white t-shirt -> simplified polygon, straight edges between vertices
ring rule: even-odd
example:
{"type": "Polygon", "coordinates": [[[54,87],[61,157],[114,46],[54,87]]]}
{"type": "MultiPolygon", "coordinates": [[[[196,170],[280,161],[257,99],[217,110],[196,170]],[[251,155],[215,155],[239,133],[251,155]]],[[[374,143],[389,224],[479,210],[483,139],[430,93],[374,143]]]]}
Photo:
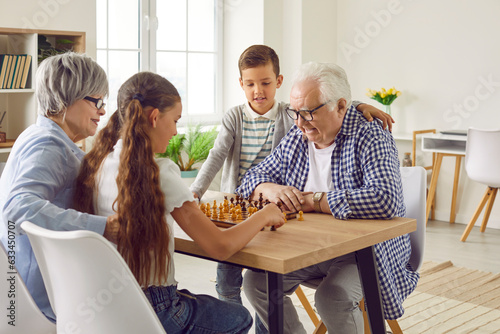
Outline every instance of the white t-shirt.
{"type": "Polygon", "coordinates": [[[322,192],[326,192],[334,190],[332,180],[331,162],[332,154],[336,144],[335,142],[327,148],[321,149],[316,148],[313,142],[308,141],[309,167],[309,174],[303,191],[322,192]]]}
{"type": "MultiPolygon", "coordinates": [[[[156,160],[160,170],[160,186],[165,196],[166,219],[170,233],[169,244],[169,251],[171,260],[168,269],[167,282],[158,282],[150,281],[148,286],[171,285],[177,284],[175,277],[175,273],[173,257],[174,249],[173,220],[171,213],[174,209],[180,207],[187,201],[194,201],[193,194],[187,187],[181,178],[178,166],[168,158],[160,158],[156,160]]],[[[97,215],[105,216],[109,216],[115,213],[112,208],[113,203],[117,197],[118,191],[116,181],[116,177],[118,173],[119,159],[122,148],[122,140],[120,139],[116,144],[113,150],[104,161],[97,179],[98,193],[94,195],[94,206],[97,215]]]]}

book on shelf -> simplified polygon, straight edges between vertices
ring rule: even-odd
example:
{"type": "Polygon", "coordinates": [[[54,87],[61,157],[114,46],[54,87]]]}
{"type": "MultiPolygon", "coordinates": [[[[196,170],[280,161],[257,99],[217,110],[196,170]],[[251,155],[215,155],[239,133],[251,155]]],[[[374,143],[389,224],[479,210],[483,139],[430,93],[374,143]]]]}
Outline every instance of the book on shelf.
{"type": "Polygon", "coordinates": [[[21,55],[18,61],[18,70],[14,79],[12,88],[17,89],[19,89],[24,68],[24,64],[26,60],[26,55],[21,55]]]}
{"type": "Polygon", "coordinates": [[[26,59],[23,70],[23,74],[21,80],[20,88],[22,89],[26,88],[27,79],[30,71],[30,68],[32,57],[31,55],[26,55],[26,59]]]}
{"type": "Polygon", "coordinates": [[[14,83],[16,76],[17,73],[19,69],[18,68],[18,64],[20,57],[19,55],[14,55],[10,74],[9,73],[9,78],[7,83],[8,85],[9,86],[5,88],[12,89],[14,88],[14,83]]]}
{"type": "Polygon", "coordinates": [[[26,83],[30,68],[31,62],[31,56],[26,54],[16,55],[6,54],[2,54],[0,57],[1,62],[0,67],[0,89],[17,89],[26,87],[26,83]]]}
{"type": "Polygon", "coordinates": [[[12,62],[13,57],[10,55],[6,55],[7,61],[4,78],[2,83],[2,87],[1,88],[3,89],[7,88],[7,84],[11,68],[12,62]]]}
{"type": "Polygon", "coordinates": [[[8,56],[6,55],[0,55],[0,89],[3,88],[3,82],[8,61],[8,56]]]}

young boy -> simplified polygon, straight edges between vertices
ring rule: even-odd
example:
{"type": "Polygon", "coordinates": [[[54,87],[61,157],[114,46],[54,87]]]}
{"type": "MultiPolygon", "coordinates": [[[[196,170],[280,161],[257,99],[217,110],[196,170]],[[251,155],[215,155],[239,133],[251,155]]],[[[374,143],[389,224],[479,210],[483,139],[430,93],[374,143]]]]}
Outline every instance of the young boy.
{"type": "MultiPolygon", "coordinates": [[[[273,49],[264,45],[253,45],[246,49],[241,55],[238,62],[240,75],[239,81],[247,99],[247,103],[231,108],[223,117],[221,127],[213,148],[190,189],[197,198],[201,198],[220,169],[224,164],[220,192],[234,193],[246,171],[260,162],[275,148],[294,123],[292,119],[286,113],[287,103],[275,101],[276,90],[280,87],[283,81],[283,77],[280,73],[279,60],[277,55],[273,49]]],[[[241,286],[242,282],[241,267],[219,263],[217,270],[217,280],[216,289],[220,299],[241,303],[241,286]]],[[[391,128],[391,117],[368,104],[362,104],[361,110],[359,101],[352,101],[358,110],[362,111],[367,119],[371,119],[370,113],[382,120],[385,126],[387,122],[391,128]]]]}

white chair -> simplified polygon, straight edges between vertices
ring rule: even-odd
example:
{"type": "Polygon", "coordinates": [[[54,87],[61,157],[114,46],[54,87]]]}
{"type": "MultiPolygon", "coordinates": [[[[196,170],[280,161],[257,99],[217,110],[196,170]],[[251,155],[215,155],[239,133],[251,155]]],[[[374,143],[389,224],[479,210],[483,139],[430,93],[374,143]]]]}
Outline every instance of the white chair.
{"type": "MultiPolygon", "coordinates": [[[[414,271],[418,271],[422,265],[425,242],[426,220],[426,172],[424,168],[419,166],[413,167],[400,167],[403,190],[404,201],[406,208],[406,217],[415,218],[417,222],[417,228],[415,232],[410,233],[410,241],[412,249],[409,262],[411,267],[414,271]]],[[[314,334],[326,333],[326,327],[322,321],[318,318],[302,290],[299,286],[295,292],[316,327],[314,334]]],[[[397,320],[386,320],[390,327],[393,334],[403,334],[397,320]]],[[[368,322],[367,315],[364,308],[364,301],[361,301],[360,308],[362,309],[365,323],[365,334],[371,333],[368,322]]],[[[316,288],[322,281],[318,279],[305,282],[302,285],[312,288],[316,288]]]]}
{"type": "Polygon", "coordinates": [[[500,152],[498,148],[500,145],[500,129],[494,130],[482,130],[473,128],[469,128],[467,138],[465,160],[465,169],[469,178],[477,182],[487,185],[488,187],[471,220],[467,226],[460,240],[465,242],[476,221],[487,202],[488,202],[481,226],[479,231],[484,232],[486,227],[497,192],[500,185],[500,152]]]}
{"type": "Polygon", "coordinates": [[[52,231],[45,229],[26,221],[21,226],[27,234],[29,238],[41,271],[52,307],[57,317],[57,333],[64,333],[70,332],[115,334],[134,333],[165,333],[164,329],[146,297],[135,279],[128,266],[113,245],[100,235],[94,232],[84,230],[74,231],[52,231]]]}
{"type": "Polygon", "coordinates": [[[2,312],[2,318],[0,322],[0,333],[7,334],[56,334],[56,325],[47,319],[38,307],[32,298],[20,275],[17,272],[15,265],[9,264],[8,253],[1,242],[0,244],[0,272],[2,273],[0,281],[0,301],[2,312]],[[7,308],[11,307],[11,302],[14,302],[13,306],[16,310],[12,312],[12,317],[10,317],[11,311],[7,308]]]}

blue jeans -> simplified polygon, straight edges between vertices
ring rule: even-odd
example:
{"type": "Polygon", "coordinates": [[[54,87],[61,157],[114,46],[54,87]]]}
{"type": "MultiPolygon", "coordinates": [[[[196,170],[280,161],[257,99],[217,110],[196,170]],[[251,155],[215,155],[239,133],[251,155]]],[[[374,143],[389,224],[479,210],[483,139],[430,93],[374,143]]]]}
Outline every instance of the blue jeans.
{"type": "MultiPolygon", "coordinates": [[[[242,304],[241,293],[242,280],[243,280],[241,267],[224,263],[218,263],[217,269],[216,290],[220,300],[233,302],[238,304],[242,304]]],[[[255,334],[267,334],[268,330],[262,322],[256,312],[255,317],[255,334]]]]}
{"type": "Polygon", "coordinates": [[[199,333],[204,334],[227,333],[248,333],[252,325],[252,317],[248,311],[244,306],[233,303],[224,302],[207,295],[195,295],[186,290],[177,290],[176,286],[152,286],[143,290],[164,328],[168,334],[185,333],[199,333]]]}

